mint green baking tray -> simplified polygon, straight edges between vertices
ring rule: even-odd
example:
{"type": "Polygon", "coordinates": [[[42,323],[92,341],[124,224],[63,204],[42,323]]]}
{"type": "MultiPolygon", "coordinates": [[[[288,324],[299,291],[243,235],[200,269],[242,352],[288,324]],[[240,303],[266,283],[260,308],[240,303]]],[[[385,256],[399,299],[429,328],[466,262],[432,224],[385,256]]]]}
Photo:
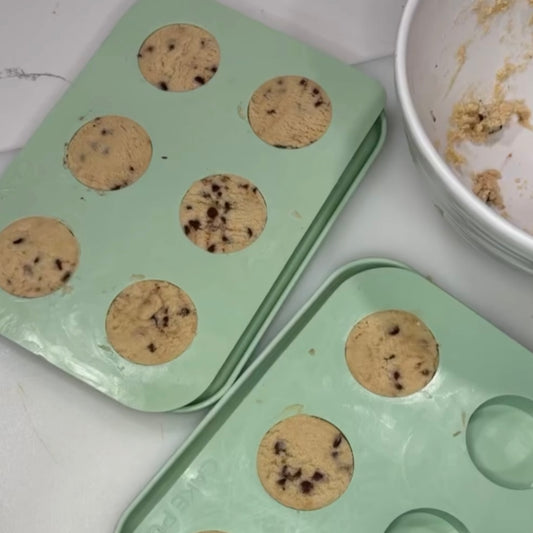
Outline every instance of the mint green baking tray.
{"type": "MultiPolygon", "coordinates": [[[[397,263],[380,260],[363,260],[348,265],[335,273],[250,367],[126,511],[116,529],[116,533],[195,533],[205,530],[219,530],[225,533],[477,533],[532,533],[533,490],[513,490],[493,483],[475,467],[467,449],[470,445],[482,455],[494,452],[489,437],[502,426],[498,411],[532,401],[533,357],[529,352],[421,276],[397,263]],[[355,460],[354,476],[346,492],[333,504],[315,511],[296,511],[283,506],[267,495],[256,474],[256,452],[263,435],[278,421],[301,412],[321,417],[335,424],[351,443],[355,460]],[[344,345],[352,326],[369,313],[386,309],[403,309],[417,314],[432,330],[441,347],[438,372],[425,389],[404,398],[386,398],[370,393],[356,382],[345,365],[344,345]],[[486,401],[498,403],[498,410],[472,415],[486,401]],[[489,416],[488,436],[478,429],[489,416]]],[[[506,449],[519,472],[527,472],[533,482],[533,442],[526,432],[506,449]],[[529,460],[520,462],[528,443],[529,460]]],[[[525,425],[533,433],[533,408],[525,425]]],[[[518,408],[513,420],[528,416],[518,408]]],[[[494,464],[494,472],[505,473],[504,469],[494,464]]]]}
{"type": "Polygon", "coordinates": [[[239,372],[263,331],[343,205],[358,184],[384,142],[384,91],[377,83],[359,71],[209,0],[141,0],[126,14],[0,180],[0,228],[23,216],[38,215],[55,217],[65,222],[79,239],[82,261],[69,283],[69,290],[38,299],[21,299],[0,291],[0,333],[107,395],[132,408],[149,411],[191,410],[218,400],[239,372]],[[142,279],[165,279],[183,288],[196,304],[199,323],[198,332],[190,348],[173,362],[153,367],[139,366],[120,357],[108,344],[105,332],[105,316],[112,299],[131,282],[142,279]],[[178,214],[180,199],[195,180],[220,172],[239,174],[253,181],[263,193],[268,207],[268,222],[262,236],[248,249],[232,254],[209,254],[190,243],[180,228],[178,214]],[[82,124],[104,114],[124,115],[141,124],[152,138],[153,156],[149,169],[139,181],[123,190],[100,194],[81,185],[62,164],[64,146],[82,124]],[[326,134],[317,143],[299,150],[282,150],[268,145],[255,136],[245,116],[251,94],[268,78],[293,73],[311,78],[323,87],[332,101],[333,120],[326,134]],[[215,36],[222,52],[219,70],[210,82],[197,90],[183,93],[162,92],[145,81],[138,68],[137,53],[144,39],[158,28],[173,22],[201,25],[215,36]]]}

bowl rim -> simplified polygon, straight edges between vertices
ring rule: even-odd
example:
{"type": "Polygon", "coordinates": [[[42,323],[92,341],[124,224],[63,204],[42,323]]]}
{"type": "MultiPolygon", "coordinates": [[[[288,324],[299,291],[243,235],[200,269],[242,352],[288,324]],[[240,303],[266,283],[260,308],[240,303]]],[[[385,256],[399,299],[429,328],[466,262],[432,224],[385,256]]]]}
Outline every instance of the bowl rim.
{"type": "Polygon", "coordinates": [[[404,117],[406,126],[422,154],[435,171],[447,191],[459,206],[463,210],[497,240],[520,250],[521,255],[529,260],[533,259],[533,237],[498,214],[479,199],[464,186],[448,166],[433,145],[425,131],[420,120],[411,97],[407,75],[406,55],[411,26],[416,12],[423,0],[408,0],[403,12],[397,37],[395,60],[395,74],[397,94],[404,117]]]}

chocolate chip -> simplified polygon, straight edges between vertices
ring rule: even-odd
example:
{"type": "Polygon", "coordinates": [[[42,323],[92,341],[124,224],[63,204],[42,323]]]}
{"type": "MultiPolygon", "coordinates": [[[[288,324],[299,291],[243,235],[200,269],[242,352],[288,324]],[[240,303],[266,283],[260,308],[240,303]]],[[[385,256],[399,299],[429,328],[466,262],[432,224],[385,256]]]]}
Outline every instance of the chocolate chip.
{"type": "Polygon", "coordinates": [[[71,272],[67,272],[62,276],[61,281],[63,282],[67,282],[69,280],[71,276],[71,272]]]}
{"type": "Polygon", "coordinates": [[[103,135],[103,136],[107,135],[108,131],[107,129],[102,129],[101,131],[101,135],[103,135]]]}
{"type": "Polygon", "coordinates": [[[214,207],[209,207],[207,211],[207,216],[212,219],[216,218],[218,215],[218,210],[214,207]]]}
{"type": "Polygon", "coordinates": [[[189,308],[185,307],[179,311],[178,315],[184,317],[190,315],[191,312],[189,308]]]}
{"type": "Polygon", "coordinates": [[[153,52],[154,50],[154,46],[151,45],[149,46],[145,49],[149,52],[153,52]]]}
{"type": "Polygon", "coordinates": [[[315,481],[319,481],[323,479],[324,477],[324,476],[321,472],[317,471],[315,471],[312,477],[312,480],[315,481]]]}
{"type": "Polygon", "coordinates": [[[175,44],[171,43],[168,46],[168,50],[170,51],[175,49],[175,44]]]}
{"type": "Polygon", "coordinates": [[[205,191],[201,193],[203,198],[207,199],[211,198],[210,193],[209,193],[205,191]]]}
{"type": "Polygon", "coordinates": [[[304,78],[302,78],[299,83],[301,84],[299,85],[306,86],[308,84],[308,80],[307,80],[304,78]]]}
{"type": "Polygon", "coordinates": [[[274,109],[270,109],[269,111],[268,109],[266,113],[269,115],[271,115],[276,114],[276,110],[274,109]]]}
{"type": "Polygon", "coordinates": [[[155,343],[150,343],[147,347],[150,352],[153,353],[155,352],[157,348],[156,347],[154,344],[155,343]]]}
{"type": "Polygon", "coordinates": [[[286,451],[286,445],[285,441],[281,440],[279,440],[275,442],[274,447],[275,454],[278,455],[281,453],[286,451]]]}
{"type": "Polygon", "coordinates": [[[312,94],[316,96],[317,95],[319,94],[319,90],[316,88],[314,88],[312,92],[312,94]]]}
{"type": "Polygon", "coordinates": [[[166,314],[163,318],[162,325],[164,328],[168,327],[169,323],[169,316],[167,315],[166,314]]]}
{"type": "Polygon", "coordinates": [[[425,376],[429,376],[431,372],[430,371],[429,369],[425,369],[421,371],[421,374],[425,376]]]}
{"type": "Polygon", "coordinates": [[[479,113],[478,114],[478,119],[479,121],[483,121],[485,117],[483,114],[479,113]]]}
{"type": "Polygon", "coordinates": [[[218,67],[216,66],[212,66],[211,69],[210,69],[212,73],[216,73],[218,71],[218,67]]]}
{"type": "Polygon", "coordinates": [[[224,205],[224,208],[225,212],[229,212],[227,211],[231,210],[231,205],[230,203],[226,201],[224,205]]]}
{"type": "Polygon", "coordinates": [[[192,210],[193,209],[191,205],[187,205],[186,208],[188,210],[192,210]]]}
{"type": "Polygon", "coordinates": [[[225,216],[221,216],[220,218],[221,218],[222,223],[226,224],[227,220],[225,216]]]}
{"type": "Polygon", "coordinates": [[[35,263],[33,264],[38,264],[40,260],[40,257],[38,256],[36,257],[35,258],[33,262],[35,263]]]}
{"type": "Polygon", "coordinates": [[[12,244],[17,245],[23,243],[25,239],[21,237],[22,238],[15,239],[17,240],[12,241],[12,244]]]}
{"type": "Polygon", "coordinates": [[[129,171],[132,172],[136,171],[135,170],[135,169],[134,167],[130,165],[129,167],[129,171]]]}
{"type": "Polygon", "coordinates": [[[331,453],[331,454],[333,458],[337,458],[339,454],[339,452],[335,450],[331,453]]]}
{"type": "Polygon", "coordinates": [[[205,79],[201,76],[196,76],[194,79],[194,81],[201,85],[205,84],[205,79]]]}
{"type": "Polygon", "coordinates": [[[219,191],[220,187],[220,186],[214,183],[215,184],[212,184],[211,188],[213,192],[215,192],[219,191]]]}
{"type": "Polygon", "coordinates": [[[33,270],[31,266],[27,264],[26,263],[23,267],[23,272],[27,275],[33,275],[33,270]]]}
{"type": "Polygon", "coordinates": [[[214,244],[210,245],[207,249],[208,252],[213,253],[216,251],[216,246],[217,245],[214,244]]]}
{"type": "Polygon", "coordinates": [[[201,228],[201,224],[199,220],[195,219],[196,220],[191,220],[190,219],[189,224],[194,230],[198,230],[201,228]]]}
{"type": "Polygon", "coordinates": [[[253,193],[257,193],[258,189],[257,187],[253,187],[252,191],[253,193]]]}
{"type": "Polygon", "coordinates": [[[160,82],[159,83],[159,88],[164,91],[168,91],[168,86],[166,82],[162,81],[160,82]]]}
{"type": "Polygon", "coordinates": [[[205,39],[202,39],[200,43],[202,47],[204,47],[206,43],[205,39]]]}
{"type": "Polygon", "coordinates": [[[63,270],[63,264],[61,260],[62,259],[56,259],[55,262],[56,267],[60,270],[63,270]]]}
{"type": "Polygon", "coordinates": [[[320,99],[316,101],[314,105],[316,106],[314,107],[320,107],[324,103],[322,99],[320,99]]]}
{"type": "Polygon", "coordinates": [[[287,479],[285,478],[281,478],[277,480],[277,484],[279,484],[285,491],[285,486],[287,479]]]}
{"type": "Polygon", "coordinates": [[[389,361],[396,358],[396,355],[395,354],[391,354],[390,356],[383,358],[388,361],[389,361]]]}
{"type": "Polygon", "coordinates": [[[283,84],[283,80],[282,79],[278,79],[277,82],[278,85],[282,85],[283,84]]]}
{"type": "Polygon", "coordinates": [[[222,237],[222,241],[226,243],[229,242],[229,238],[227,236],[223,235],[222,237]]]}
{"type": "Polygon", "coordinates": [[[253,235],[253,230],[249,227],[247,227],[247,232],[250,239],[253,235]]]}
{"type": "Polygon", "coordinates": [[[301,491],[305,494],[309,494],[312,490],[314,488],[314,484],[311,482],[307,480],[305,480],[300,483],[300,485],[301,491]]]}
{"type": "Polygon", "coordinates": [[[394,380],[398,381],[400,379],[401,375],[399,371],[395,371],[393,374],[393,376],[394,380]]]}
{"type": "Polygon", "coordinates": [[[399,334],[400,330],[400,328],[398,325],[394,325],[388,330],[388,334],[391,336],[395,336],[395,335],[399,334]]]}
{"type": "Polygon", "coordinates": [[[333,443],[333,447],[336,448],[338,448],[339,447],[341,443],[343,438],[341,434],[338,434],[333,443]]]}
{"type": "Polygon", "coordinates": [[[142,54],[139,52],[137,55],[138,58],[142,58],[142,54]]]}
{"type": "Polygon", "coordinates": [[[113,191],[120,190],[122,187],[122,185],[116,185],[114,186],[109,190],[113,191]]]}
{"type": "Polygon", "coordinates": [[[395,386],[397,390],[403,390],[404,388],[402,384],[398,383],[396,383],[395,386]]]}

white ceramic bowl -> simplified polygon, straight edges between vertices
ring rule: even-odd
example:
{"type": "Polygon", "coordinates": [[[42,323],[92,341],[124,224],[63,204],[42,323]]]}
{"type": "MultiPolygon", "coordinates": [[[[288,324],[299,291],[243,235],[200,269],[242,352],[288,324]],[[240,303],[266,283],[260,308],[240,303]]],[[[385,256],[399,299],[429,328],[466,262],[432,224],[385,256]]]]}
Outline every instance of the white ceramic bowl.
{"type": "MultiPolygon", "coordinates": [[[[468,94],[487,100],[493,92],[497,71],[510,61],[523,66],[523,70],[512,75],[504,84],[507,99],[524,99],[526,104],[533,110],[533,7],[528,0],[515,0],[510,9],[488,18],[482,25],[472,7],[477,3],[470,0],[408,0],[399,29],[396,54],[396,86],[404,117],[406,132],[413,158],[425,177],[434,201],[448,221],[470,242],[523,269],[533,273],[533,132],[513,122],[499,133],[491,136],[490,145],[461,144],[460,150],[468,159],[461,169],[453,168],[445,162],[446,137],[453,105],[468,94]],[[503,177],[500,181],[508,218],[503,217],[476,197],[471,190],[471,175],[490,168],[499,169],[503,177]],[[456,53],[463,44],[466,50],[466,59],[461,69],[456,53]]],[[[496,0],[487,0],[486,5],[494,5],[496,0]]]]}

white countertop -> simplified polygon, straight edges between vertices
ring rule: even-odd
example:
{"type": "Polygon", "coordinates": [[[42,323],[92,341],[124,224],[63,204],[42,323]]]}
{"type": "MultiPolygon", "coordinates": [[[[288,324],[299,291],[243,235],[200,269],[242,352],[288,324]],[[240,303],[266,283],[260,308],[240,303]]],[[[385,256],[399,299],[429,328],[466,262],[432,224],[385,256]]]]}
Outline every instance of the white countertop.
{"type": "MultiPolygon", "coordinates": [[[[112,531],[122,511],[203,417],[204,413],[185,415],[137,413],[123,407],[59,371],[41,359],[0,338],[0,531],[8,533],[100,533],[112,531]]],[[[379,79],[388,91],[389,136],[383,152],[341,215],[265,337],[271,338],[335,269],[354,259],[369,256],[383,256],[405,261],[529,348],[533,348],[533,284],[530,277],[465,244],[442,219],[432,204],[411,161],[403,132],[393,84],[392,57],[388,57],[361,65],[362,69],[379,79]]],[[[71,80],[132,0],[72,0],[63,3],[50,0],[2,0],[3,15],[0,21],[0,75],[13,66],[30,72],[53,73],[71,80]],[[78,46],[64,47],[56,31],[79,36],[78,46]],[[96,7],[89,12],[89,6],[105,6],[105,14],[96,29],[91,25],[96,7]]],[[[224,0],[229,4],[351,61],[391,53],[402,2],[394,0],[340,0],[326,1],[271,0],[267,12],[259,0],[224,0]]],[[[64,90],[62,79],[46,76],[35,79],[0,79],[0,149],[22,145],[64,90]]],[[[0,172],[5,168],[16,152],[0,153],[0,172]]]]}

